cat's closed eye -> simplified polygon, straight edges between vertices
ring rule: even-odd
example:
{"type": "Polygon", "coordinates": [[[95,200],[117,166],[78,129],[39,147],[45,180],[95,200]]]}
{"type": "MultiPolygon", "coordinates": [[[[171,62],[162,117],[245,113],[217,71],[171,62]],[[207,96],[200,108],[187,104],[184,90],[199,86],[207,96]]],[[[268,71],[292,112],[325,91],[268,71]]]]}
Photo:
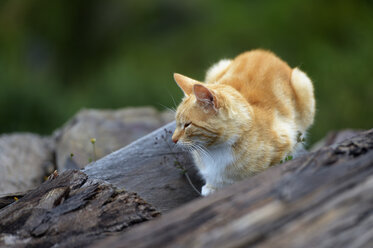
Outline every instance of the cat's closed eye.
{"type": "Polygon", "coordinates": [[[189,125],[190,127],[191,122],[186,123],[184,125],[184,129],[188,127],[189,125]]]}

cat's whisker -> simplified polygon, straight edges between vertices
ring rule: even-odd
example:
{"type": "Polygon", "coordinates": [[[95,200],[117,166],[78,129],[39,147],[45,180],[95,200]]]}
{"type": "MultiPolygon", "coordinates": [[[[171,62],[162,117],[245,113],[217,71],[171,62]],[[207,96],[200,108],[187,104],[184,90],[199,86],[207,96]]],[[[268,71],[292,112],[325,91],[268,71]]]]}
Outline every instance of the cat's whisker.
{"type": "Polygon", "coordinates": [[[206,157],[207,157],[213,161],[214,159],[208,151],[207,149],[206,149],[202,146],[198,144],[191,144],[192,148],[193,148],[198,152],[205,156],[206,157]]]}
{"type": "MultiPolygon", "coordinates": [[[[174,109],[178,108],[177,107],[177,105],[173,96],[172,95],[171,93],[170,95],[174,104],[174,109]]],[[[175,110],[175,112],[176,112],[176,111],[175,110]]]]}
{"type": "Polygon", "coordinates": [[[210,161],[214,161],[214,157],[211,155],[207,149],[199,145],[198,146],[200,150],[201,151],[208,157],[212,160],[210,161]]]}
{"type": "Polygon", "coordinates": [[[173,112],[176,112],[177,106],[176,102],[173,96],[169,90],[167,88],[166,90],[168,94],[171,98],[173,102],[174,106],[175,107],[171,108],[176,110],[173,112]]]}
{"type": "Polygon", "coordinates": [[[174,113],[176,113],[176,109],[169,107],[166,106],[160,103],[158,103],[159,105],[168,110],[174,113]]]}

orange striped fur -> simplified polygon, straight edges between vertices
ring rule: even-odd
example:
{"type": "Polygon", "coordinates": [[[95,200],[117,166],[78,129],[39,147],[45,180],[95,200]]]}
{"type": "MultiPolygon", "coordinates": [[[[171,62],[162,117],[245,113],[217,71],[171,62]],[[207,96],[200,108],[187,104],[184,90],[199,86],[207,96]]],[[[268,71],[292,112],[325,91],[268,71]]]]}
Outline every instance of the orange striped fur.
{"type": "Polygon", "coordinates": [[[197,166],[206,183],[202,190],[202,195],[207,195],[216,190],[240,180],[258,173],[278,163],[288,155],[294,155],[301,146],[298,133],[305,135],[306,131],[314,121],[315,103],[312,83],[305,73],[296,68],[292,69],[283,61],[269,51],[253,50],[242,54],[231,60],[222,60],[210,68],[207,72],[204,84],[200,82],[179,74],[174,74],[175,80],[185,95],[176,112],[176,121],[177,125],[172,138],[174,142],[191,151],[197,166]]]}

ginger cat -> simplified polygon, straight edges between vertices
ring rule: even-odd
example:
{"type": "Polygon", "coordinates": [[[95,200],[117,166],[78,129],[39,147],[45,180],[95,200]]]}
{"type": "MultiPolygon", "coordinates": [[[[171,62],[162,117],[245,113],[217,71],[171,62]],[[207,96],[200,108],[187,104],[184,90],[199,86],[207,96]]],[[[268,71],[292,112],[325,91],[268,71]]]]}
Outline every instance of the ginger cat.
{"type": "Polygon", "coordinates": [[[179,74],[175,73],[173,77],[185,95],[176,112],[176,128],[172,137],[174,142],[192,152],[195,163],[206,183],[202,188],[202,195],[207,195],[222,187],[256,174],[278,163],[289,155],[293,155],[303,146],[299,140],[300,134],[305,135],[306,131],[313,122],[315,111],[315,102],[312,83],[305,73],[297,68],[292,69],[283,61],[270,52],[262,50],[253,50],[242,54],[232,60],[222,60],[210,68],[206,73],[205,83],[200,82],[179,74]]]}

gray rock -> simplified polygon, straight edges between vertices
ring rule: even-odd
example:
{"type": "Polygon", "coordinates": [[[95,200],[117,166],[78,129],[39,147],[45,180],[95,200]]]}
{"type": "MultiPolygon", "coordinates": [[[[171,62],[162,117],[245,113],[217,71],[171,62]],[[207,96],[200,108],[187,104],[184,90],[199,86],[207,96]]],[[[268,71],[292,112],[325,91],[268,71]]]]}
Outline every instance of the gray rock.
{"type": "Polygon", "coordinates": [[[77,169],[82,168],[92,160],[98,159],[126,145],[160,127],[174,118],[172,112],[160,112],[150,107],[141,107],[137,108],[126,108],[118,110],[82,110],[75,116],[62,128],[56,131],[51,138],[42,137],[32,134],[18,134],[4,135],[0,136],[0,194],[6,194],[30,190],[40,184],[45,176],[51,173],[56,167],[60,171],[67,169],[77,169]],[[90,138],[95,138],[96,142],[94,148],[90,138]]]}
{"type": "Polygon", "coordinates": [[[43,180],[43,177],[53,169],[53,145],[50,139],[32,134],[12,134],[10,135],[4,135],[0,136],[0,194],[5,194],[29,190],[40,185],[43,180]]]}
{"type": "Polygon", "coordinates": [[[58,170],[62,171],[66,169],[75,169],[84,168],[89,162],[94,161],[124,146],[169,122],[174,118],[173,114],[169,112],[160,112],[151,107],[139,107],[135,108],[128,108],[117,110],[82,110],[75,116],[61,129],[55,132],[54,136],[56,141],[56,158],[58,170]],[[95,145],[90,141],[93,137],[95,140],[95,145]]]}

